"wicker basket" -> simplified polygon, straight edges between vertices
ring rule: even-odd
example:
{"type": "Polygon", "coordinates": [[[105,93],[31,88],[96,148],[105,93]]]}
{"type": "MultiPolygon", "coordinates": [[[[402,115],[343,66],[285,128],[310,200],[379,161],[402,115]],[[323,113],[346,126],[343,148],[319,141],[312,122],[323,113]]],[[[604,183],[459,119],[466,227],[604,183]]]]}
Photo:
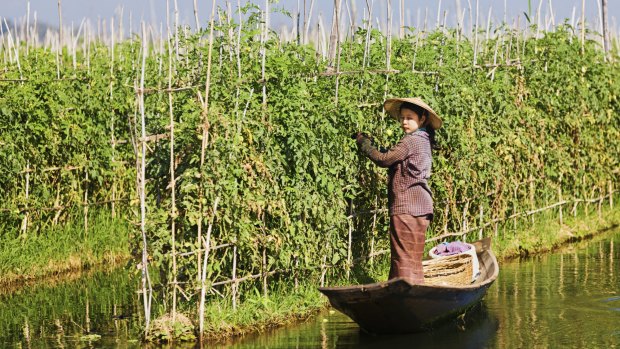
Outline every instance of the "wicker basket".
{"type": "Polygon", "coordinates": [[[426,285],[444,285],[448,286],[453,285],[467,285],[472,283],[473,275],[473,256],[470,254],[465,253],[423,261],[424,279],[426,285]]]}

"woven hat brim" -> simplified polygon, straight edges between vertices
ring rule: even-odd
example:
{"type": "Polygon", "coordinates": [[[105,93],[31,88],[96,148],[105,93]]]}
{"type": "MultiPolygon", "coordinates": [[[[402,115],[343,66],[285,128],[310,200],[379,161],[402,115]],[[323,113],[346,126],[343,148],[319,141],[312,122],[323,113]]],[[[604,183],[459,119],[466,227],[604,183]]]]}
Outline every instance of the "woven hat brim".
{"type": "Polygon", "coordinates": [[[384,103],[384,108],[394,119],[398,120],[400,116],[400,108],[403,103],[407,102],[421,107],[429,112],[429,123],[431,127],[435,130],[441,128],[443,123],[441,119],[434,110],[419,98],[393,98],[387,99],[384,103]]]}

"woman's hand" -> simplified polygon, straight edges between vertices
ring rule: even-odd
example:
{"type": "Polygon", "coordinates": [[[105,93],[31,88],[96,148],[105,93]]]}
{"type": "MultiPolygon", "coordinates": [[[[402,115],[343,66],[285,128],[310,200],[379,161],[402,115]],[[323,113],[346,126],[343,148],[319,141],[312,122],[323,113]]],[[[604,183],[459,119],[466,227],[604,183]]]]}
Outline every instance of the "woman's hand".
{"type": "Polygon", "coordinates": [[[351,135],[351,139],[355,139],[358,144],[362,142],[364,138],[369,139],[371,138],[366,134],[362,132],[358,131],[359,132],[354,133],[351,135]]]}

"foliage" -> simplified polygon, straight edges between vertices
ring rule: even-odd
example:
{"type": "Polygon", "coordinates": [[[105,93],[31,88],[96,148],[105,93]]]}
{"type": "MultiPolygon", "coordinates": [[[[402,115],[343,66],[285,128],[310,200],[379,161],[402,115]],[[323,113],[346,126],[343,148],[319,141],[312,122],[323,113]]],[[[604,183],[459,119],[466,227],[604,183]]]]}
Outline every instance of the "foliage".
{"type": "MultiPolygon", "coordinates": [[[[359,155],[349,135],[358,129],[372,134],[377,145],[388,146],[399,141],[398,126],[383,112],[380,102],[390,96],[421,96],[443,117],[445,127],[437,133],[441,148],[434,155],[434,172],[431,182],[436,208],[429,237],[466,228],[464,220],[477,221],[481,209],[490,221],[555,201],[560,188],[564,198],[588,198],[606,192],[609,181],[618,186],[620,119],[620,70],[616,61],[606,62],[594,41],[585,42],[584,51],[569,27],[561,26],[536,38],[503,28],[497,37],[475,44],[454,31],[416,32],[392,42],[391,68],[399,73],[386,72],[386,36],[372,29],[369,51],[365,52],[366,31],[361,29],[341,44],[340,70],[351,74],[321,74],[333,70],[312,46],[281,42],[273,32],[266,43],[266,73],[263,80],[261,67],[260,14],[255,6],[246,6],[246,23],[218,23],[211,67],[206,62],[209,44],[201,34],[191,35],[179,30],[179,45],[169,58],[166,42],[150,47],[145,66],[146,87],[145,98],[147,135],[169,134],[169,107],[174,111],[174,166],[177,212],[171,215],[170,138],[148,143],[147,164],[147,234],[152,265],[160,271],[156,286],[162,313],[169,312],[172,271],[171,221],[176,221],[176,251],[189,255],[178,258],[178,279],[189,292],[199,286],[195,251],[201,248],[196,225],[212,226],[212,245],[233,243],[238,247],[236,276],[243,277],[271,270],[283,271],[270,279],[271,287],[298,278],[318,283],[324,266],[328,267],[328,280],[343,279],[352,266],[351,261],[387,246],[387,215],[371,213],[386,206],[385,173],[359,155]],[[208,110],[203,104],[207,70],[212,70],[208,110]],[[170,106],[167,92],[169,60],[173,87],[190,87],[173,92],[170,106]],[[200,166],[203,128],[207,130],[205,163],[200,166]],[[348,250],[348,227],[352,227],[352,249],[348,250]],[[472,66],[475,49],[479,65],[472,66]],[[266,87],[266,104],[261,93],[266,87]],[[217,212],[212,207],[219,200],[217,212]]],[[[4,79],[18,79],[22,73],[29,81],[17,83],[0,82],[0,194],[5,197],[2,225],[13,228],[4,232],[6,239],[33,239],[17,229],[31,208],[29,234],[41,234],[41,228],[53,220],[55,211],[42,209],[57,204],[79,208],[87,190],[90,202],[110,200],[115,186],[118,199],[125,199],[124,217],[137,221],[135,181],[136,145],[140,128],[134,86],[138,86],[142,44],[136,39],[116,44],[114,59],[103,43],[77,55],[80,63],[73,67],[70,55],[62,54],[58,80],[54,51],[32,48],[19,67],[7,60],[0,75],[4,79]],[[37,171],[30,173],[30,197],[24,196],[27,167],[37,171]],[[77,166],[80,170],[42,171],[46,167],[77,166]]],[[[233,248],[222,248],[209,252],[208,282],[218,282],[232,277],[233,248]]],[[[261,288],[259,280],[239,284],[241,301],[261,288]]],[[[68,223],[72,218],[65,210],[57,221],[68,223]]]]}

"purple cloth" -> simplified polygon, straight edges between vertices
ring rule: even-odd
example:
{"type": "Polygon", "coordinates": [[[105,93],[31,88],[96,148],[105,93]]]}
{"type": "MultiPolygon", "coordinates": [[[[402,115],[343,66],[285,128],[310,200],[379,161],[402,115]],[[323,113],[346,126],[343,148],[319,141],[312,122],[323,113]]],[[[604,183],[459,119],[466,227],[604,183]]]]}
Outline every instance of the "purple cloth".
{"type": "Polygon", "coordinates": [[[471,247],[465,243],[458,241],[454,241],[456,242],[443,243],[435,247],[434,253],[437,255],[444,256],[452,255],[468,251],[471,247]]]}

